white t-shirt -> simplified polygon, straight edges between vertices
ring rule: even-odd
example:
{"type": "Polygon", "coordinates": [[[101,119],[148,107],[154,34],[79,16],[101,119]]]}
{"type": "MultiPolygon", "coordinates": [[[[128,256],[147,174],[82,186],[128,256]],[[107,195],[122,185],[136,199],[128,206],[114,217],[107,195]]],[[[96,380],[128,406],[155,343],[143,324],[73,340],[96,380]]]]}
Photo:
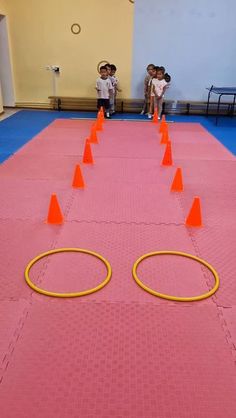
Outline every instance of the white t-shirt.
{"type": "Polygon", "coordinates": [[[163,95],[163,91],[164,89],[168,84],[164,79],[160,80],[156,79],[158,78],[153,78],[152,81],[152,87],[151,96],[161,96],[163,95]]]}
{"type": "Polygon", "coordinates": [[[113,84],[115,92],[116,92],[117,89],[120,89],[120,85],[119,80],[114,74],[113,79],[113,84]]]}
{"type": "Polygon", "coordinates": [[[114,76],[110,76],[109,74],[108,78],[110,79],[112,85],[113,91],[114,93],[115,87],[115,77],[114,76]]]}
{"type": "Polygon", "coordinates": [[[96,82],[96,86],[98,94],[98,98],[107,99],[109,99],[110,95],[110,94],[109,90],[113,90],[113,87],[111,82],[109,78],[106,79],[98,78],[96,82]]]}

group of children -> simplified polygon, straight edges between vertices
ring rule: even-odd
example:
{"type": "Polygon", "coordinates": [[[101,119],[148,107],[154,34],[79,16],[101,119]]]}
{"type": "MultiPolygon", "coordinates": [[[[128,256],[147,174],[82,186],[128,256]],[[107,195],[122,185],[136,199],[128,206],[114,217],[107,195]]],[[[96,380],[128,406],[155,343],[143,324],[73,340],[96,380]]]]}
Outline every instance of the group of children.
{"type": "MultiPolygon", "coordinates": [[[[144,81],[144,105],[141,114],[145,114],[147,111],[148,118],[151,119],[154,112],[156,110],[158,114],[158,118],[160,119],[162,112],[163,100],[165,92],[169,85],[171,78],[169,74],[165,72],[165,68],[161,66],[156,66],[150,63],[147,67],[147,75],[144,81]]],[[[105,111],[105,116],[108,118],[115,113],[115,107],[117,92],[121,92],[118,79],[116,76],[117,67],[113,64],[107,64],[100,67],[100,76],[96,82],[96,88],[98,97],[97,106],[99,110],[102,106],[105,111]]]]}
{"type": "Polygon", "coordinates": [[[165,68],[161,66],[156,66],[153,64],[149,64],[147,67],[147,75],[144,81],[144,104],[142,109],[141,114],[145,114],[147,111],[148,118],[152,119],[153,112],[156,110],[158,114],[158,119],[161,118],[163,103],[164,96],[165,92],[169,85],[171,78],[169,74],[165,72],[165,68]]]}
{"type": "Polygon", "coordinates": [[[116,66],[113,64],[108,64],[100,67],[100,76],[96,82],[96,88],[98,97],[97,106],[99,110],[102,106],[105,111],[105,116],[108,118],[115,113],[115,106],[117,93],[122,91],[119,86],[119,81],[115,74],[117,70],[116,66]]]}

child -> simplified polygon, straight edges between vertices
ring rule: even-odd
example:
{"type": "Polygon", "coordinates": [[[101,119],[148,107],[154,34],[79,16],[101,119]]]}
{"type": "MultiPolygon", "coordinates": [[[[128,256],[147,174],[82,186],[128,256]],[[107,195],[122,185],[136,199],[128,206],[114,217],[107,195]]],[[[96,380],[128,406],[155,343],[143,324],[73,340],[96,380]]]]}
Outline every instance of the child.
{"type": "Polygon", "coordinates": [[[171,79],[171,76],[167,73],[165,72],[165,68],[161,66],[162,67],[158,67],[162,70],[163,70],[164,74],[164,78],[167,83],[170,83],[171,79]]]}
{"type": "Polygon", "coordinates": [[[115,74],[116,74],[117,69],[115,65],[113,64],[110,65],[111,69],[111,81],[114,88],[114,97],[110,98],[110,104],[111,114],[114,114],[115,112],[115,106],[116,102],[117,92],[121,92],[123,90],[121,90],[119,85],[119,81],[115,74]]]}
{"type": "Polygon", "coordinates": [[[157,108],[158,114],[158,119],[162,118],[161,117],[163,103],[163,99],[165,91],[168,85],[167,81],[165,79],[165,71],[164,67],[156,67],[156,76],[152,81],[152,93],[150,94],[154,95],[154,106],[156,110],[157,108]]]}
{"type": "Polygon", "coordinates": [[[107,118],[110,118],[109,108],[110,106],[109,99],[110,95],[113,91],[113,87],[111,82],[109,78],[108,77],[108,72],[106,66],[101,66],[100,69],[100,75],[101,77],[97,79],[96,84],[96,88],[98,96],[97,106],[99,110],[102,106],[105,110],[105,114],[107,118]]]}
{"type": "Polygon", "coordinates": [[[110,94],[109,101],[110,99],[110,114],[113,115],[111,114],[115,113],[115,79],[112,73],[114,70],[112,72],[112,66],[116,67],[115,66],[110,64],[106,64],[106,68],[108,73],[108,78],[110,79],[112,86],[113,90],[110,94]]]}
{"type": "Polygon", "coordinates": [[[108,77],[111,77],[111,65],[110,64],[106,64],[105,67],[106,68],[108,73],[108,77]]]}
{"type": "Polygon", "coordinates": [[[150,101],[149,105],[148,118],[151,119],[153,114],[155,105],[154,104],[155,94],[153,88],[153,84],[157,76],[157,68],[160,68],[155,66],[152,71],[152,78],[150,78],[148,86],[149,101],[150,101]]]}
{"type": "Polygon", "coordinates": [[[145,114],[148,109],[150,97],[150,80],[152,79],[153,75],[153,69],[155,68],[154,64],[149,64],[146,69],[148,74],[146,76],[144,80],[144,102],[143,107],[141,113],[142,115],[145,114]]]}
{"type": "Polygon", "coordinates": [[[111,66],[110,64],[106,64],[105,66],[107,70],[108,74],[108,77],[111,82],[112,86],[112,91],[110,92],[109,99],[109,106],[110,114],[112,114],[114,109],[114,91],[115,91],[113,83],[114,83],[114,80],[112,75],[111,74],[111,66]]]}

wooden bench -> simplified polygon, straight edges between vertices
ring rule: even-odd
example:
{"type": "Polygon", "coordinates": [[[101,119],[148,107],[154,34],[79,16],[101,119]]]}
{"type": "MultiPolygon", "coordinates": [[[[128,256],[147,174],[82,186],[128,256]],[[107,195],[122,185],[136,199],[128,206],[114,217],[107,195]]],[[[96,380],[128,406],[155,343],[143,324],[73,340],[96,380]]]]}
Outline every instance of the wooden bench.
{"type": "MultiPolygon", "coordinates": [[[[83,98],[63,96],[49,96],[53,109],[58,110],[69,110],[92,111],[97,111],[97,98],[83,98]]],[[[127,99],[117,98],[116,103],[116,111],[118,112],[137,113],[141,112],[143,105],[144,99],[127,99]]],[[[163,104],[163,113],[168,113],[171,109],[174,102],[173,100],[165,100],[163,104]]]]}
{"type": "MultiPolygon", "coordinates": [[[[53,109],[58,110],[70,110],[91,111],[96,111],[97,109],[97,99],[95,98],[80,98],[76,97],[60,96],[49,96],[49,98],[53,107],[53,109]]],[[[116,108],[118,112],[123,112],[123,100],[121,99],[117,99],[116,104],[116,108]]]]}
{"type": "MultiPolygon", "coordinates": [[[[144,99],[123,99],[123,108],[124,112],[131,113],[140,113],[143,107],[144,99]]],[[[174,102],[173,100],[165,100],[163,103],[163,113],[168,113],[168,111],[170,111],[174,102]]]]}
{"type": "Polygon", "coordinates": [[[163,109],[162,113],[165,114],[172,113],[173,105],[176,102],[173,100],[164,100],[163,105],[163,109]]]}

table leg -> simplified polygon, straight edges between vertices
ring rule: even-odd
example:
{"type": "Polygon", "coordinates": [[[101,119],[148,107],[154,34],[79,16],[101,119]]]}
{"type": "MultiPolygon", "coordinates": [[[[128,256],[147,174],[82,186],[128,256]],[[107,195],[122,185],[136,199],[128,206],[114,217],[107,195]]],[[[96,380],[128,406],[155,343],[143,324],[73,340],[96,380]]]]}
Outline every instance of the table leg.
{"type": "Polygon", "coordinates": [[[236,99],[236,95],[234,95],[234,98],[232,106],[232,118],[234,115],[234,111],[236,99]]]}
{"type": "Polygon", "coordinates": [[[221,93],[219,96],[217,108],[216,122],[216,126],[218,123],[219,111],[220,107],[220,103],[222,95],[221,93]]]}
{"type": "Polygon", "coordinates": [[[208,117],[209,109],[209,105],[211,93],[213,86],[214,85],[212,85],[209,91],[208,96],[207,106],[206,113],[207,118],[208,117]]]}

